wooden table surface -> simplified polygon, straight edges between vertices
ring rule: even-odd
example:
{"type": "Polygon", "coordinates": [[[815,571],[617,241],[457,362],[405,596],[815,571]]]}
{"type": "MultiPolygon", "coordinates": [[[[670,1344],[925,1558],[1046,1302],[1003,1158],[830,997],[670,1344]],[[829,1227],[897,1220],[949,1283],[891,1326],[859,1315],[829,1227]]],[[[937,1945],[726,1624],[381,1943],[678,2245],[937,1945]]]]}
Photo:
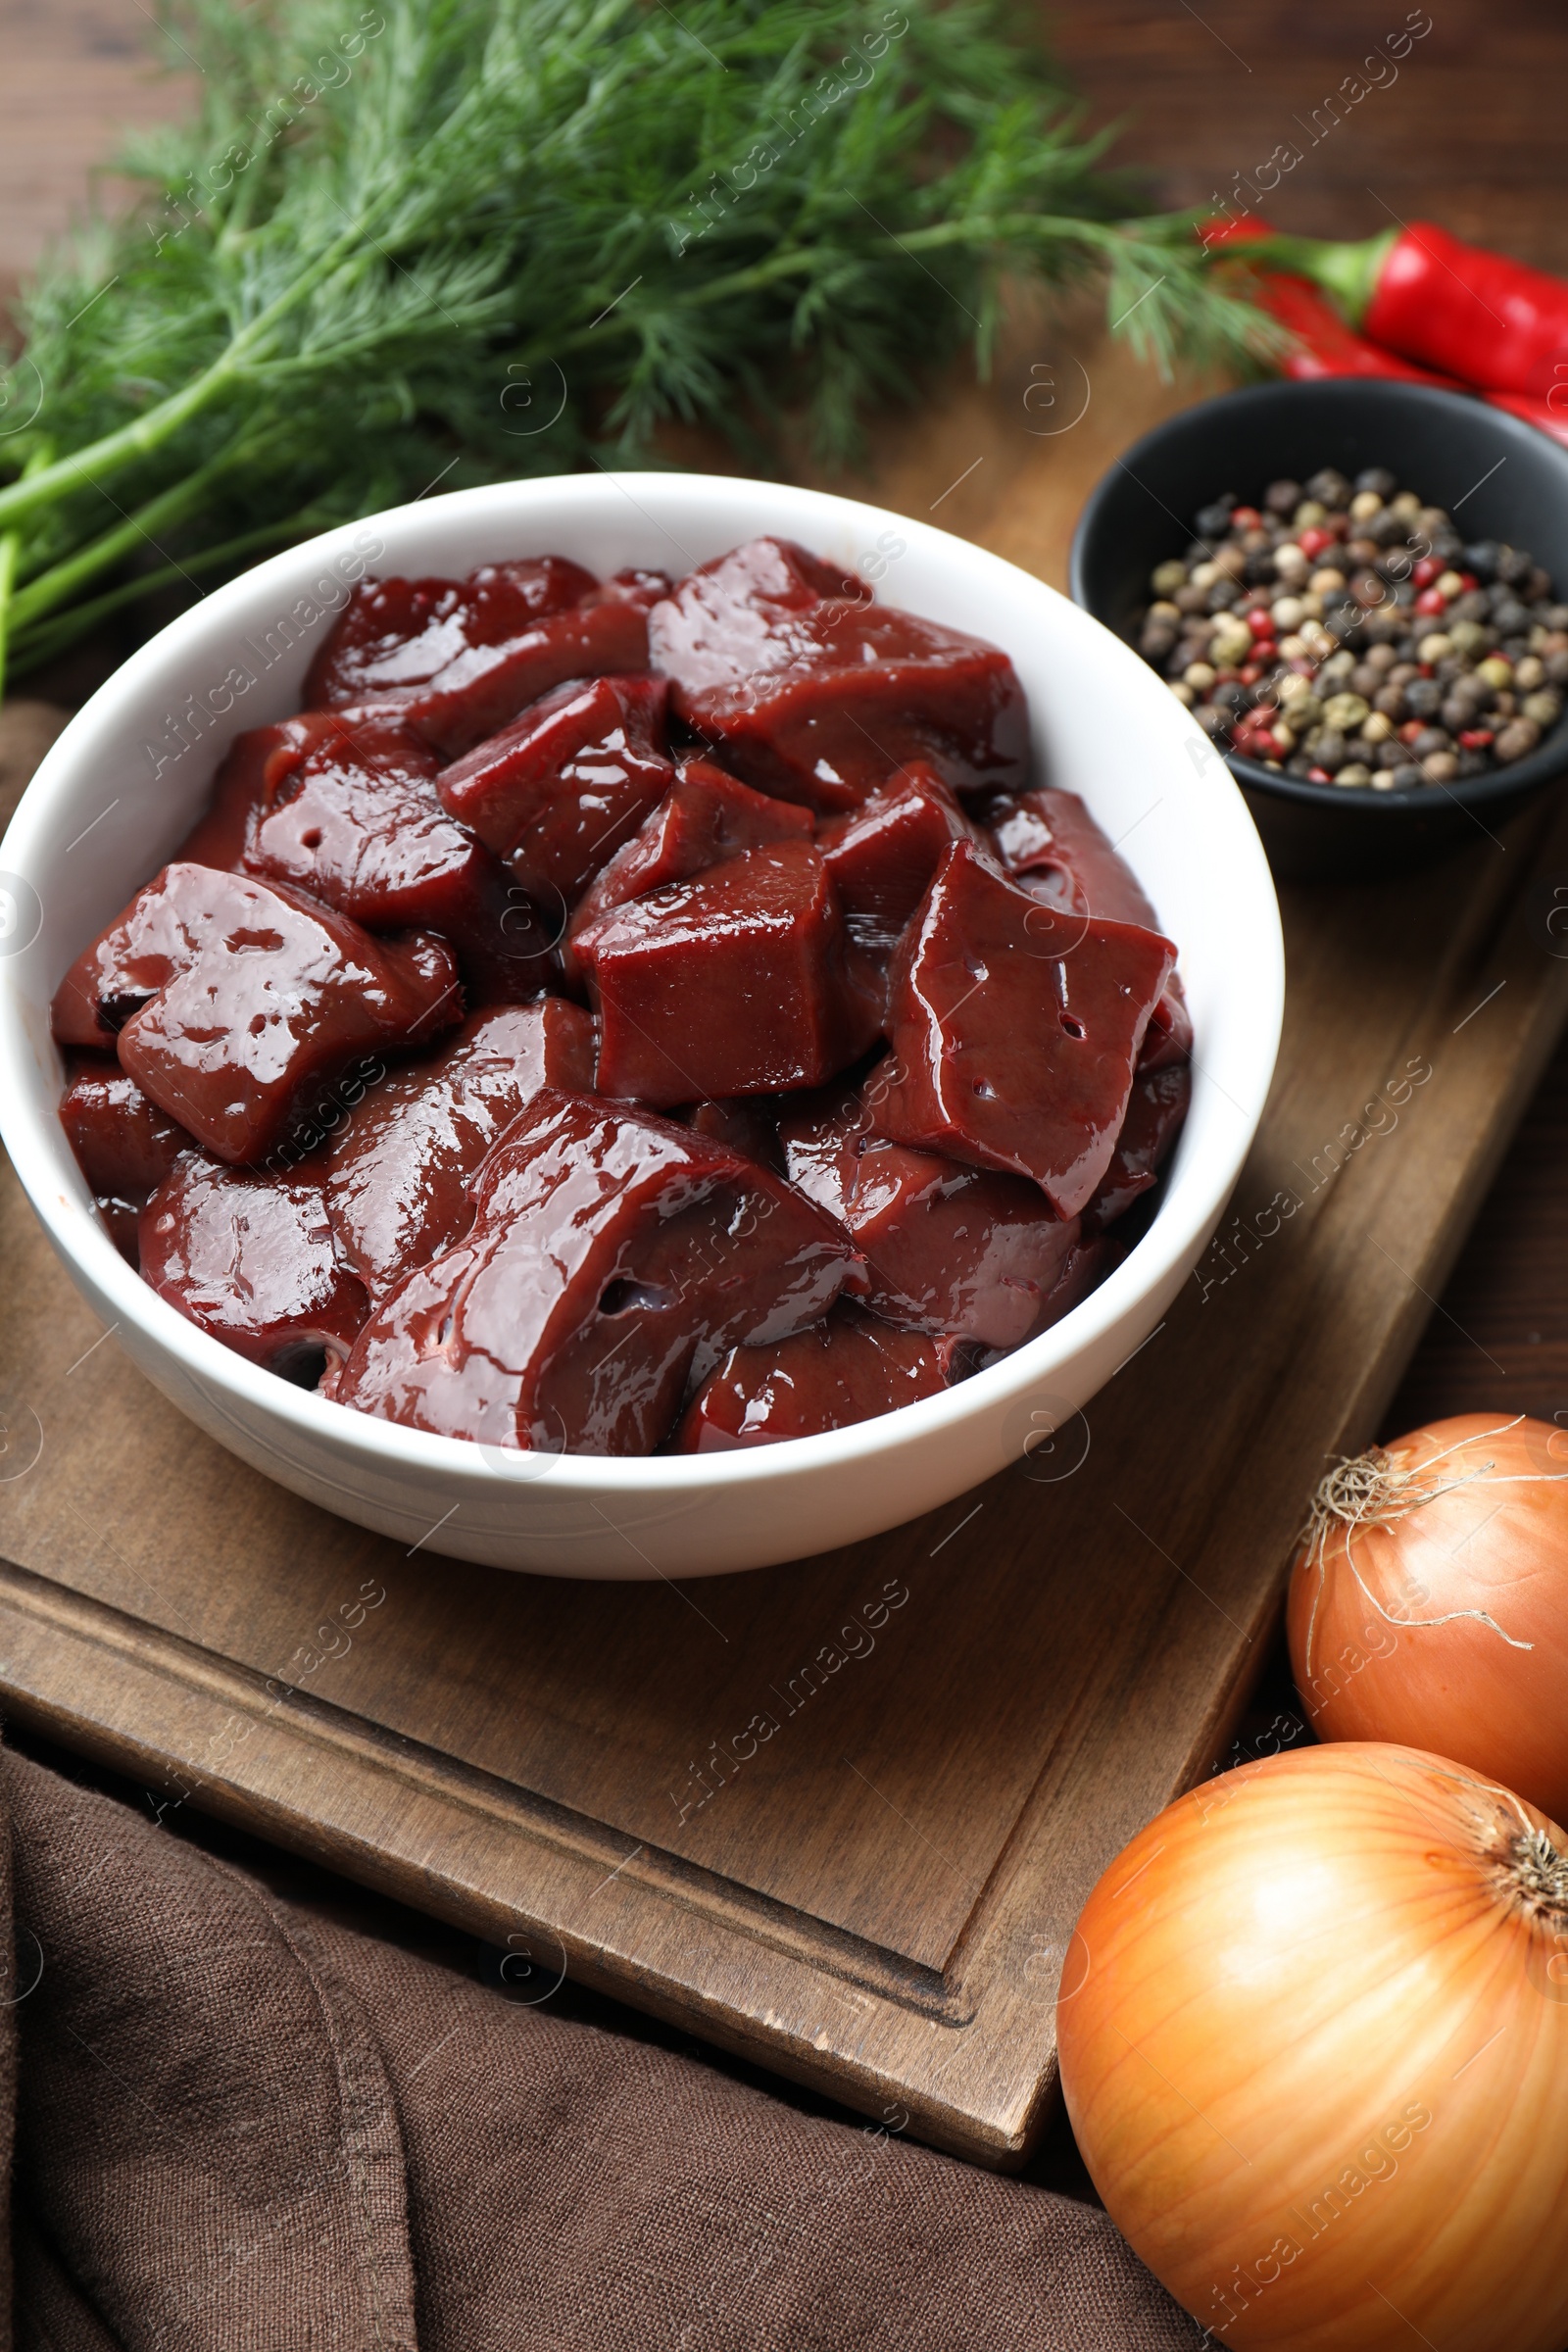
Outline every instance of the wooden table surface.
{"type": "MultiPolygon", "coordinates": [[[[1151,169],[1151,203],[1201,202],[1293,139],[1302,155],[1270,206],[1281,224],[1324,235],[1367,235],[1394,218],[1437,215],[1456,229],[1568,271],[1568,155],[1559,134],[1568,96],[1568,34],[1556,0],[1519,0],[1505,15],[1469,0],[1446,0],[1389,86],[1375,89],[1331,132],[1312,137],[1313,117],[1379,39],[1424,13],[1392,5],[1377,19],[1350,0],[1323,0],[1312,10],[1242,0],[1207,0],[1200,15],[1184,0],[1079,0],[1052,12],[1059,48],[1098,119],[1129,118],[1116,153],[1151,169]]],[[[1390,1433],[1437,1412],[1502,1408],[1568,1418],[1568,1208],[1555,1178],[1568,1133],[1568,1047],[1553,1061],[1385,1425],[1390,1433]]],[[[146,10],[139,0],[0,0],[0,295],[84,202],[88,171],[109,153],[116,122],[152,119],[190,87],[153,77],[145,65],[146,10]]]]}

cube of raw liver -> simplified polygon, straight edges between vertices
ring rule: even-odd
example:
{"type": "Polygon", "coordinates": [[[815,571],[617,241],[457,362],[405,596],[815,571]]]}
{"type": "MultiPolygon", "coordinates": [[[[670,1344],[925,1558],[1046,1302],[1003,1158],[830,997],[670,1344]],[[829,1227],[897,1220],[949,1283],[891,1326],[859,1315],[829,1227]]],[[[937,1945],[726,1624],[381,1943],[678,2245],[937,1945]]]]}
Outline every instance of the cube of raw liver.
{"type": "Polygon", "coordinates": [[[771,1344],[821,1318],[836,1298],[854,1258],[845,1235],[791,1188],[726,1148],[634,1107],[543,1090],[502,1140],[474,1179],[475,1221],[465,1240],[409,1276],[384,1299],[358,1339],[335,1390],[340,1401],[411,1426],[505,1446],[612,1454],[647,1453],[667,1435],[690,1382],[701,1380],[738,1343],[771,1344]]]}
{"type": "Polygon", "coordinates": [[[691,572],[649,616],[651,665],[672,680],[672,708],[709,741],[722,745],[726,762],[759,788],[829,812],[852,808],[907,760],[929,759],[956,782],[1010,787],[1025,782],[1028,711],[1008,656],[979,639],[875,603],[866,587],[787,543],[761,538],[691,572]]]}
{"type": "Polygon", "coordinates": [[[438,760],[398,715],[391,724],[351,726],[335,712],[317,712],[268,733],[293,734],[268,754],[242,858],[243,869],[270,881],[289,882],[374,931],[419,928],[437,931],[457,950],[471,996],[480,1003],[517,1002],[537,994],[548,974],[555,934],[490,849],[445,808],[435,790],[438,760]]]}
{"type": "Polygon", "coordinates": [[[1151,1018],[1139,1055],[1139,1073],[1151,1073],[1190,1062],[1194,1042],[1194,1029],[1179,972],[1173,970],[1151,1018]]]}
{"type": "Polygon", "coordinates": [[[327,1204],[341,1254],[375,1298],[463,1236],[473,1218],[469,1182],[496,1142],[542,1087],[572,1093],[592,1090],[594,1064],[593,1023],[581,1007],[560,997],[545,997],[525,1005],[491,1008],[474,1015],[429,1058],[393,1069],[370,1091],[327,1150],[324,1179],[327,1204]]]}
{"type": "Polygon", "coordinates": [[[701,1101],[678,1111],[680,1122],[703,1136],[725,1145],[761,1166],[781,1175],[786,1173],[776,1115],[779,1104],[766,1099],[722,1099],[701,1101]]]}
{"type": "Polygon", "coordinates": [[[1039,1183],[1062,1218],[1081,1213],[1109,1166],[1130,1097],[1139,1047],[1175,959],[1171,943],[1151,930],[1086,916],[1074,922],[1065,954],[1049,937],[1030,924],[1043,913],[1038,902],[998,873],[969,843],[952,846],[900,954],[890,994],[891,1040],[900,1074],[880,1102],[876,1122],[887,1136],[972,1164],[1011,1170],[1039,1183]]]}
{"type": "Polygon", "coordinates": [[[606,580],[588,602],[625,602],[646,612],[672,593],[673,582],[666,573],[652,568],[633,566],[621,569],[606,580]]]}
{"type": "Polygon", "coordinates": [[[138,1264],[137,1223],[142,1203],[184,1153],[196,1151],[194,1139],[167,1118],[116,1063],[94,1059],[73,1073],[61,1103],[61,1119],[75,1157],[92,1192],[98,1213],[115,1244],[133,1268],[138,1264]]]}
{"type": "Polygon", "coordinates": [[[574,932],[610,908],[673,882],[684,880],[752,849],[785,839],[811,839],[814,823],[810,810],[757,792],[709,761],[693,758],[681,762],[670,790],[637,832],[605,865],[584,896],[572,920],[574,932]]]}
{"type": "MultiPolygon", "coordinates": [[[[1159,931],[1158,917],[1136,876],[1076,795],[1050,789],[997,796],[986,808],[987,829],[1006,868],[1028,889],[1074,917],[1086,914],[1159,931]]],[[[1162,1068],[1190,1056],[1194,1034],[1179,976],[1173,970],[1151,1021],[1140,1055],[1140,1069],[1162,1068]]],[[[1073,936],[1070,921],[1062,929],[1063,944],[1073,936]]]]}
{"type": "Polygon", "coordinates": [[[1154,1185],[1183,1126],[1191,1099],[1191,1071],[1186,1061],[1140,1067],[1110,1163],[1084,1213],[1085,1233],[1103,1230],[1154,1185]]]}
{"type": "Polygon", "coordinates": [[[372,706],[365,709],[312,710],[245,731],[233,739],[218,767],[208,807],[169,862],[194,862],[238,872],[267,797],[268,777],[333,743],[391,760],[435,765],[434,757],[396,708],[372,706]]]}
{"type": "Polygon", "coordinates": [[[1057,1218],[1038,1185],[1021,1176],[976,1167],[878,1137],[872,1131],[872,1111],[860,1100],[830,1116],[785,1118],[780,1130],[790,1179],[843,1225],[867,1262],[864,1303],[892,1325],[1007,1350],[1046,1328],[1048,1304],[1079,1237],[1079,1220],[1057,1218]]]}
{"type": "Polygon", "coordinates": [[[570,684],[541,699],[509,727],[444,771],[438,788],[444,807],[509,861],[514,877],[533,898],[569,908],[596,873],[655,809],[674,779],[674,769],[662,750],[666,688],[662,680],[632,676],[570,684]]]}
{"type": "Polygon", "coordinates": [[[279,1147],[315,1106],[314,1097],[366,1053],[411,1051],[462,1017],[458,968],[444,941],[416,933],[399,941],[374,939],[352,919],[286,886],[187,863],[166,867],[72,967],[54,1000],[55,1034],[62,1042],[117,1046],[120,1063],[157,1106],[220,1159],[257,1161],[279,1147]]]}
{"type": "Polygon", "coordinates": [[[573,945],[601,1020],[597,1091],[665,1106],[711,1098],[760,1094],[821,1083],[864,1050],[872,1032],[846,974],[844,922],[830,875],[813,845],[789,841],[748,852],[699,875],[612,908],[580,931],[573,945]]]}
{"type": "Polygon", "coordinates": [[[191,1152],[176,1166],[150,1197],[139,1218],[140,1268],[145,1281],[194,1324],[258,1365],[314,1384],[323,1352],[342,1357],[369,1310],[365,1289],[337,1255],[320,1182],[302,1171],[290,1177],[264,1176],[227,1167],[191,1152]]]}
{"type": "Polygon", "coordinates": [[[896,1330],[842,1303],[822,1322],[775,1346],[735,1348],[704,1384],[681,1419],[672,1449],[678,1452],[713,1452],[812,1435],[852,1425],[942,1392],[949,1386],[949,1354],[938,1341],[914,1331],[896,1330]]]}
{"type": "Polygon", "coordinates": [[[591,574],[564,558],[548,558],[483,566],[464,580],[393,578],[360,585],[311,667],[304,692],[307,703],[325,707],[375,702],[396,702],[425,740],[446,758],[454,758],[504,725],[528,704],[566,679],[643,669],[647,664],[647,617],[640,594],[601,589],[591,574]]]}
{"type": "Polygon", "coordinates": [[[577,606],[598,589],[594,575],[568,559],[549,556],[480,567],[464,579],[393,576],[360,583],[311,666],[307,679],[307,702],[320,708],[402,695],[426,683],[470,645],[504,645],[532,622],[577,606]]]}
{"type": "Polygon", "coordinates": [[[997,797],[985,807],[987,827],[1009,873],[1038,878],[1040,887],[1063,905],[1103,919],[1160,930],[1157,915],[1137,878],[1077,795],[1053,789],[1038,789],[997,797]]]}
{"type": "Polygon", "coordinates": [[[236,737],[218,767],[208,807],[176,848],[171,862],[198,863],[225,871],[239,871],[264,791],[267,760],[278,750],[294,741],[289,729],[298,723],[286,720],[244,731],[236,737]]]}
{"type": "Polygon", "coordinates": [[[139,1203],[170,1172],[182,1152],[194,1149],[192,1136],[165,1116],[125,1072],[113,1063],[75,1070],[61,1102],[60,1116],[75,1157],[93,1194],[139,1203]]]}
{"type": "Polygon", "coordinates": [[[901,770],[852,812],[827,820],[818,828],[817,841],[836,884],[852,935],[883,954],[891,952],[923,897],[952,841],[976,837],[951,790],[928,762],[915,762],[901,770]]]}

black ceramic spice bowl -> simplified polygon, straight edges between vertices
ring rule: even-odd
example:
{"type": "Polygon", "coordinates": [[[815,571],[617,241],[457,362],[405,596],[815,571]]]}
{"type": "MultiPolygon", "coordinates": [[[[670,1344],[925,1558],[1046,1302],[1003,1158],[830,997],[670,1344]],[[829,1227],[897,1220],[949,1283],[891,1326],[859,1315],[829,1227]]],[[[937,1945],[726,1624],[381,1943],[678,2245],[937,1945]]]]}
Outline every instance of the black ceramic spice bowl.
{"type": "MultiPolygon", "coordinates": [[[[1086,505],[1072,544],[1072,598],[1122,639],[1135,643],[1154,565],[1191,546],[1194,514],[1228,491],[1254,500],[1271,480],[1336,467],[1351,478],[1370,466],[1386,467],[1425,502],[1446,509],[1467,543],[1492,539],[1528,549],[1568,603],[1568,452],[1531,427],[1465,395],[1391,381],[1349,380],[1262,384],[1206,401],[1175,416],[1142,438],[1102,477],[1086,505]]],[[[1385,792],[1299,780],[1233,752],[1226,761],[1242,788],[1277,874],[1292,879],[1356,878],[1417,865],[1494,833],[1497,824],[1568,768],[1567,716],[1531,754],[1503,768],[1460,782],[1385,792]]]]}

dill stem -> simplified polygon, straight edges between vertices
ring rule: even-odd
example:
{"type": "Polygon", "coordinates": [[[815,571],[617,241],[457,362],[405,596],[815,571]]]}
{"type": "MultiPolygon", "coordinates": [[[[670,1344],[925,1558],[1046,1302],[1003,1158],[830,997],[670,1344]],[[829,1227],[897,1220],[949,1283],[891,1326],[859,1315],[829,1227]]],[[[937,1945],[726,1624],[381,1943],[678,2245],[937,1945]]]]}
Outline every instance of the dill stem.
{"type": "MultiPolygon", "coordinates": [[[[12,628],[24,629],[70,597],[80,586],[132,552],[144,541],[158,548],[152,533],[179,520],[199,506],[208,488],[236,461],[238,440],[188,476],[122,518],[121,522],[13,594],[11,605],[12,628]]],[[[8,541],[19,536],[13,532],[6,534],[8,541]]]]}
{"type": "Polygon", "coordinates": [[[7,659],[11,627],[11,599],[20,547],[20,535],[14,530],[0,534],[0,696],[4,691],[7,659]]]}
{"type": "MultiPolygon", "coordinates": [[[[901,232],[885,232],[885,246],[908,254],[975,244],[1004,244],[1013,240],[1038,241],[1046,245],[1077,242],[1103,256],[1130,243],[1129,229],[1136,230],[1137,223],[1103,223],[1083,218],[1031,214],[970,215],[901,232]]],[[[695,309],[768,285],[793,274],[835,266],[837,256],[822,248],[791,247],[776,253],[765,260],[708,281],[675,298],[682,308],[695,309]]],[[[587,336],[579,332],[561,348],[583,342],[587,336]]]]}
{"type": "Polygon", "coordinates": [[[24,475],[0,491],[0,531],[85,484],[101,487],[100,475],[115,473],[163,447],[179,428],[242,376],[245,365],[280,322],[348,258],[363,254],[368,228],[400,189],[402,173],[264,310],[233,336],[223,353],[179,392],[77,453],[24,475]]]}
{"type": "MultiPolygon", "coordinates": [[[[21,559],[22,539],[19,531],[12,529],[0,534],[0,700],[4,694],[8,657],[15,629],[13,592],[17,571],[21,559]]],[[[48,452],[46,447],[34,452],[28,459],[24,471],[38,471],[48,461],[48,452]]]]}
{"type": "Polygon", "coordinates": [[[14,663],[30,668],[72,644],[107,617],[129,603],[266,547],[308,534],[323,524],[308,508],[279,521],[263,525],[129,581],[65,612],[46,617],[16,633],[11,649],[14,663]]]}

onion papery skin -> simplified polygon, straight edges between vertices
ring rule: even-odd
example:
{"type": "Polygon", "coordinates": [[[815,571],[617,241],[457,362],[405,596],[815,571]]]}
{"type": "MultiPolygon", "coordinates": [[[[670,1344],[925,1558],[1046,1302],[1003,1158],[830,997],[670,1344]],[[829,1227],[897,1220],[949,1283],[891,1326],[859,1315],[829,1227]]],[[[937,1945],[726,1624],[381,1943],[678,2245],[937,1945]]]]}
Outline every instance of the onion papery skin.
{"type": "Polygon", "coordinates": [[[1293,1667],[1304,1709],[1320,1739],[1391,1740],[1429,1748],[1503,1783],[1558,1821],[1568,1820],[1568,1432],[1538,1420],[1466,1415],[1433,1424],[1383,1449],[1406,1495],[1442,1489],[1384,1524],[1321,1521],[1294,1566],[1287,1622],[1293,1667]]]}
{"type": "Polygon", "coordinates": [[[1079,2146],[1108,2211],[1142,2259],[1220,2343],[1279,2352],[1407,2352],[1424,2339],[1443,2352],[1563,2352],[1568,2325],[1568,1901],[1530,1898],[1517,1886],[1516,1841],[1543,1832],[1562,1854],[1568,1839],[1520,1800],[1429,1754],[1400,1746],[1349,1743],[1292,1751],[1218,1777],[1165,1810],[1117,1859],[1093,1891],[1066,1953],[1057,2015],[1062,2086],[1079,2146]]]}

